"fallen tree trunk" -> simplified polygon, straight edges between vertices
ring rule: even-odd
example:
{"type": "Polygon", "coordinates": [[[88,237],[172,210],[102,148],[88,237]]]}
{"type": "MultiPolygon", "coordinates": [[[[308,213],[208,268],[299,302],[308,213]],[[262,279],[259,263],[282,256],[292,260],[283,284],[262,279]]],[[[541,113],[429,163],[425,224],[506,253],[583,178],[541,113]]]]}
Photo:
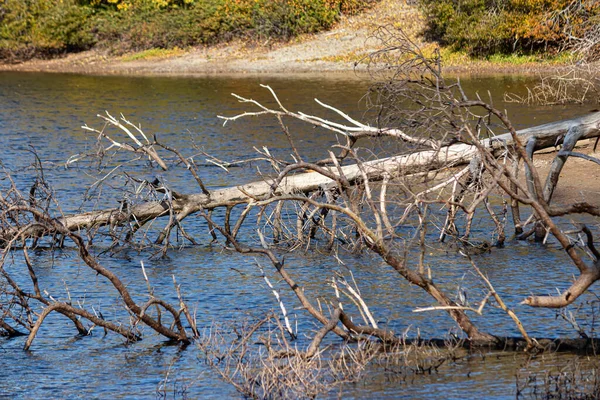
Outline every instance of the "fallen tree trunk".
{"type": "MultiPolygon", "coordinates": [[[[275,177],[238,186],[214,190],[209,190],[208,194],[174,194],[172,203],[154,201],[132,206],[126,211],[119,208],[83,213],[57,218],[66,228],[72,231],[82,230],[105,225],[118,225],[131,220],[146,221],[173,213],[186,216],[196,212],[262,200],[269,197],[293,193],[308,193],[335,183],[333,179],[318,172],[313,171],[284,176],[278,184],[275,177]]],[[[457,166],[467,164],[478,155],[479,151],[476,146],[465,143],[458,143],[435,150],[427,150],[340,167],[325,167],[331,176],[340,177],[340,171],[350,184],[367,177],[371,182],[381,180],[385,177],[394,177],[435,170],[442,167],[457,166]]],[[[582,131],[580,139],[600,137],[600,111],[578,118],[546,124],[517,131],[518,137],[522,144],[535,137],[535,151],[557,145],[572,126],[580,126],[582,131]]],[[[510,132],[492,138],[481,140],[481,145],[491,150],[497,157],[515,144],[510,132]]],[[[10,240],[17,232],[5,232],[1,233],[4,240],[10,240]]],[[[43,236],[45,232],[29,232],[30,236],[43,236]]]]}

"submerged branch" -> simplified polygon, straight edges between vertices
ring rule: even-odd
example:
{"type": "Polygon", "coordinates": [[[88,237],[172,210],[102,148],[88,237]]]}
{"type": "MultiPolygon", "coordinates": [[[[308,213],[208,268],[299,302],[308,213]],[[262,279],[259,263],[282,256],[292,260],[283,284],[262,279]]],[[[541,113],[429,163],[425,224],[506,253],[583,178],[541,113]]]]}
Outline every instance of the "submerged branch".
{"type": "MultiPolygon", "coordinates": [[[[361,182],[365,177],[370,181],[376,181],[454,166],[468,164],[478,153],[478,147],[486,148],[495,155],[503,154],[507,147],[513,146],[513,136],[508,133],[483,140],[477,146],[463,143],[459,143],[444,147],[438,150],[427,150],[370,161],[362,163],[337,167],[320,167],[328,169],[330,177],[313,171],[282,176],[223,189],[209,190],[194,194],[179,194],[172,202],[172,210],[166,202],[151,201],[131,206],[127,212],[119,208],[62,216],[56,219],[69,231],[78,231],[108,225],[120,225],[132,221],[145,221],[169,215],[172,213],[189,215],[200,211],[246,203],[247,204],[284,194],[299,193],[309,193],[336,183],[331,177],[341,177],[351,184],[361,182]]],[[[574,125],[580,125],[580,139],[600,136],[600,111],[575,119],[547,124],[518,131],[517,136],[522,142],[526,142],[528,138],[535,137],[535,150],[554,146],[558,137],[565,134],[574,125]]],[[[34,237],[47,235],[53,233],[33,226],[26,232],[21,232],[22,236],[34,237]]],[[[6,242],[19,232],[15,228],[5,227],[0,236],[6,242]]]]}

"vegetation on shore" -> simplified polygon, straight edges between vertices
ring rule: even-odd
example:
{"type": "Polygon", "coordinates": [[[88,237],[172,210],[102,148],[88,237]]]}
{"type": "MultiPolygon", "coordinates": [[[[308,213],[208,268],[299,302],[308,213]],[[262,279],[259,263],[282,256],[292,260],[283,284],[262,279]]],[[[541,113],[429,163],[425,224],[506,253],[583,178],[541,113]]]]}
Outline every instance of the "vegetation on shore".
{"type": "MultiPolygon", "coordinates": [[[[217,44],[238,38],[258,43],[274,40],[288,40],[298,35],[330,29],[341,16],[357,14],[381,0],[70,0],[0,0],[0,61],[17,62],[34,58],[47,58],[94,48],[105,50],[114,55],[136,52],[155,54],[174,54],[192,46],[217,44]]],[[[484,59],[494,62],[519,64],[543,61],[566,63],[579,59],[594,61],[600,58],[600,2],[593,0],[495,0],[417,0],[414,4],[422,12],[424,22],[420,33],[424,39],[442,46],[445,60],[453,64],[467,63],[475,59],[484,59]]],[[[393,25],[401,28],[410,21],[396,21],[393,25]]],[[[396,7],[400,7],[404,6],[404,0],[398,0],[396,7]]]]}
{"type": "Polygon", "coordinates": [[[475,0],[419,0],[422,9],[425,14],[427,23],[424,34],[427,39],[436,41],[454,50],[466,52],[471,56],[489,59],[496,55],[538,56],[553,57],[564,51],[576,53],[589,61],[600,59],[600,3],[596,0],[499,0],[495,1],[475,0]]]}
{"type": "Polygon", "coordinates": [[[20,61],[38,57],[45,58],[71,52],[75,52],[97,47],[110,50],[114,54],[152,49],[170,49],[222,42],[237,37],[255,40],[280,39],[285,40],[300,34],[317,32],[329,28],[344,14],[357,13],[377,0],[45,0],[0,0],[0,59],[7,61],[20,61]]]}

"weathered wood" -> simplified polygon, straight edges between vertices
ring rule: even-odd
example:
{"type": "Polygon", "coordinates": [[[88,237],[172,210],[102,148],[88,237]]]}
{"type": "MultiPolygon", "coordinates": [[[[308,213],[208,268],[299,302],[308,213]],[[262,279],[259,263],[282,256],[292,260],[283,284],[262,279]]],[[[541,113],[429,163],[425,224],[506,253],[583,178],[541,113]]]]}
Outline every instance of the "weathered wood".
{"type": "MultiPolygon", "coordinates": [[[[308,193],[335,183],[332,179],[316,172],[312,171],[285,176],[277,187],[273,189],[274,177],[239,186],[209,191],[209,194],[198,193],[179,196],[173,200],[173,212],[177,214],[183,213],[187,215],[198,212],[203,209],[208,210],[220,207],[252,202],[270,196],[294,193],[308,193]]],[[[364,162],[360,168],[357,164],[340,167],[342,172],[350,184],[363,179],[363,171],[371,182],[381,180],[386,176],[393,177],[438,169],[444,167],[468,164],[479,152],[476,146],[464,143],[458,143],[435,150],[429,150],[364,162]]],[[[165,202],[148,202],[143,204],[132,206],[127,213],[117,208],[108,210],[83,213],[59,218],[65,227],[72,231],[107,225],[121,224],[134,218],[140,222],[170,214],[169,207],[165,202]]],[[[569,120],[551,123],[521,130],[517,132],[519,140],[524,143],[535,137],[535,150],[556,146],[557,138],[564,137],[570,128],[576,126],[580,128],[580,139],[596,137],[600,136],[600,111],[591,114],[569,120]]],[[[498,156],[514,145],[511,134],[507,133],[488,139],[481,140],[481,144],[492,151],[494,155],[498,156]]],[[[329,167],[331,174],[339,176],[337,167],[329,167]]],[[[4,232],[5,237],[11,235],[4,232]]]]}
{"type": "Polygon", "coordinates": [[[545,201],[549,204],[559,179],[560,174],[566,162],[570,152],[572,152],[575,147],[577,142],[580,138],[582,133],[579,126],[574,126],[569,129],[563,140],[563,145],[554,160],[551,167],[546,180],[543,196],[545,201]]]}

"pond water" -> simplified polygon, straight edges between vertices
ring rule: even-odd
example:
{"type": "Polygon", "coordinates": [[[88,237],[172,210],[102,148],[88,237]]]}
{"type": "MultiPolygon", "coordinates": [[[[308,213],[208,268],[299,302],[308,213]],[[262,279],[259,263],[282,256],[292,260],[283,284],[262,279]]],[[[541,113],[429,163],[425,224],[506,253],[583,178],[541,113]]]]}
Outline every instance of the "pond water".
{"type": "MultiPolygon", "coordinates": [[[[70,156],[87,152],[95,145],[95,137],[80,128],[85,124],[101,129],[98,113],[124,114],[130,121],[141,124],[145,132],[189,155],[196,153],[189,140],[219,159],[228,161],[255,157],[255,147],[267,146],[273,154],[288,156],[289,145],[276,120],[255,117],[223,125],[216,115],[233,115],[249,108],[232,97],[231,92],[273,104],[267,91],[258,84],[270,84],[288,109],[326,115],[312,99],[316,97],[345,111],[357,119],[368,118],[363,99],[370,82],[353,77],[335,76],[310,77],[186,78],[105,77],[27,73],[0,73],[0,162],[11,171],[20,189],[27,191],[35,178],[33,149],[44,163],[44,172],[65,212],[77,211],[89,185],[96,180],[91,163],[64,167],[70,156]]],[[[98,329],[89,337],[76,337],[72,325],[52,315],[40,331],[30,351],[22,351],[25,338],[0,339],[0,397],[23,398],[154,398],[168,374],[168,397],[180,397],[182,388],[190,398],[218,398],[239,396],[232,387],[222,382],[204,363],[194,345],[183,349],[167,343],[150,333],[139,343],[125,344],[116,334],[105,335],[98,329]]],[[[278,307],[251,258],[224,251],[218,244],[212,244],[201,218],[194,218],[188,228],[200,244],[169,252],[166,257],[158,258],[144,252],[131,251],[101,256],[101,262],[118,273],[138,299],[148,298],[139,262],[144,261],[154,293],[174,303],[177,299],[171,276],[175,276],[201,327],[208,328],[216,321],[230,323],[259,316],[278,307]]],[[[512,241],[504,248],[477,257],[477,262],[534,336],[576,336],[574,331],[551,310],[534,310],[517,304],[530,293],[549,293],[556,287],[564,288],[574,268],[554,243],[544,246],[512,241]]],[[[414,398],[513,398],[516,392],[515,373],[526,360],[519,355],[497,353],[484,362],[482,355],[471,355],[458,362],[445,365],[436,374],[403,381],[374,370],[361,383],[342,387],[341,397],[414,398]]],[[[361,291],[381,326],[423,337],[443,337],[457,330],[444,313],[412,313],[413,308],[429,305],[432,301],[371,257],[343,254],[344,262],[360,283],[361,291]]],[[[38,251],[31,255],[39,278],[55,298],[71,297],[107,314],[120,315],[119,299],[107,284],[86,269],[69,247],[59,252],[38,251]]],[[[583,114],[588,111],[587,106],[529,107],[501,103],[504,91],[524,93],[528,78],[500,77],[462,80],[469,93],[490,91],[496,105],[505,107],[517,129],[583,114]]],[[[325,282],[340,266],[332,257],[301,251],[286,255],[286,265],[310,293],[327,291],[325,282]]],[[[319,159],[336,138],[295,121],[285,121],[305,153],[319,159]]],[[[439,279],[451,288],[473,278],[460,255],[442,251],[429,260],[444,267],[439,279]]],[[[225,187],[256,179],[255,168],[233,168],[230,173],[207,165],[199,173],[209,188],[225,187]]],[[[126,167],[133,176],[150,180],[157,175],[178,191],[190,193],[190,180],[184,169],[162,172],[140,164],[126,167]]],[[[518,335],[518,331],[502,312],[492,309],[475,321],[485,330],[501,335],[518,335]]],[[[309,334],[314,327],[302,312],[296,311],[300,334],[309,334]]],[[[116,195],[108,190],[100,196],[96,207],[115,205],[116,195]]],[[[292,308],[298,306],[294,297],[279,284],[284,301],[292,308]]],[[[592,294],[581,300],[580,314],[587,313],[592,294]]],[[[11,268],[19,268],[19,255],[15,255],[11,268]]]]}

